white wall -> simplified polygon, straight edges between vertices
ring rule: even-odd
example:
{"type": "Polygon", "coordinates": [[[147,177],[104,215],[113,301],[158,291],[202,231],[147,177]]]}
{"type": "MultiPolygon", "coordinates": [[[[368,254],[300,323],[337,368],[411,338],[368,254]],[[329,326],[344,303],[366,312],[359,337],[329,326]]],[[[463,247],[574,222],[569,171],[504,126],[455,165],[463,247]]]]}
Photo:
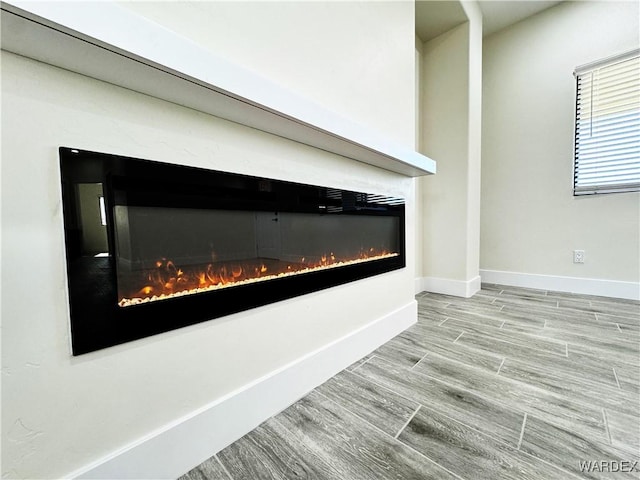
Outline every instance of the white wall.
{"type": "MultiPolygon", "coordinates": [[[[214,401],[358,329],[377,318],[413,302],[414,209],[413,180],[385,171],[2,51],[2,478],[61,478],[117,452],[214,401]],[[406,197],[408,202],[407,223],[408,268],[383,275],[74,358],[70,355],[60,185],[57,149],[61,145],[208,168],[406,197]]],[[[200,42],[354,119],[412,145],[414,141],[414,14],[411,2],[345,3],[230,4],[213,2],[194,5],[175,3],[130,5],[182,32],[196,36],[200,42]]],[[[190,446],[175,445],[177,458],[190,446]]],[[[233,420],[216,427],[223,431],[233,420]]]]}
{"type": "Polygon", "coordinates": [[[501,271],[637,283],[640,275],[640,241],[639,236],[640,194],[632,193],[579,197],[572,197],[572,177],[575,82],[572,73],[576,66],[639,47],[639,2],[565,2],[486,38],[484,48],[481,247],[481,270],[501,271]],[[575,248],[586,250],[585,264],[573,264],[572,252],[575,248]]]}
{"type": "Polygon", "coordinates": [[[475,293],[480,286],[478,281],[480,254],[480,204],[481,200],[480,191],[481,180],[482,94],[482,53],[483,47],[482,14],[476,0],[466,0],[461,2],[466,15],[469,19],[469,37],[468,76],[469,80],[468,115],[468,174],[466,248],[466,280],[476,280],[471,292],[475,293]]]}
{"type": "Polygon", "coordinates": [[[479,237],[481,102],[482,17],[476,2],[470,1],[462,4],[469,21],[423,44],[421,48],[421,81],[422,86],[421,151],[439,162],[436,175],[418,179],[421,217],[418,223],[421,237],[421,265],[417,266],[419,283],[422,289],[469,297],[479,289],[479,237]]]}
{"type": "Polygon", "coordinates": [[[197,42],[219,56],[267,77],[339,114],[384,133],[386,137],[412,147],[415,133],[406,129],[406,121],[415,109],[414,98],[406,92],[408,78],[414,78],[414,62],[407,62],[405,48],[414,37],[413,22],[408,30],[398,26],[407,24],[413,5],[408,2],[329,1],[295,2],[286,1],[192,1],[186,9],[183,2],[118,2],[124,7],[135,11],[197,42]]]}
{"type": "MultiPolygon", "coordinates": [[[[424,210],[422,198],[422,181],[418,178],[414,180],[414,185],[416,198],[415,219],[415,269],[416,281],[415,290],[417,294],[422,291],[422,283],[421,279],[424,275],[424,210]]],[[[422,110],[423,100],[423,57],[424,53],[423,48],[424,43],[416,34],[415,41],[415,118],[415,145],[416,151],[423,152],[423,114],[422,110]]]]}
{"type": "Polygon", "coordinates": [[[422,207],[424,212],[423,241],[423,275],[428,276],[461,280],[466,280],[466,211],[468,187],[467,177],[468,127],[468,36],[469,24],[465,23],[423,45],[423,152],[438,161],[438,169],[436,175],[419,179],[423,187],[422,207]]]}

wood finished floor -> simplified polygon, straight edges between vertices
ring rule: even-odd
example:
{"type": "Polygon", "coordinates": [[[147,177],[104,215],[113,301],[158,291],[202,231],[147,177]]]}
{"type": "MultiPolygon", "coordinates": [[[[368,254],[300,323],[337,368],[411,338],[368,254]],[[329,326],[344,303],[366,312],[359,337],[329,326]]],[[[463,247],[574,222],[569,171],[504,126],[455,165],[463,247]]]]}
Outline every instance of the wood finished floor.
{"type": "Polygon", "coordinates": [[[469,300],[426,292],[418,295],[418,323],[344,371],[188,473],[179,480],[332,479],[511,479],[640,478],[640,439],[640,302],[483,284],[482,290],[469,300]],[[588,472],[581,472],[580,462],[600,462],[588,472]]]}

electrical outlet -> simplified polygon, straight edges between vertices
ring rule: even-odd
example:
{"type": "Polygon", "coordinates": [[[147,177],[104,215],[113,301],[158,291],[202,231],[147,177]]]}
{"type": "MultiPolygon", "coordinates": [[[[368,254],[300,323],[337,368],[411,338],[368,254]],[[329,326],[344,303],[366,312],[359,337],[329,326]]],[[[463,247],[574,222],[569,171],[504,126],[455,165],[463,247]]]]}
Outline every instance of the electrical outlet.
{"type": "Polygon", "coordinates": [[[573,253],[573,262],[577,264],[581,264],[585,262],[585,251],[583,250],[574,250],[573,253]]]}

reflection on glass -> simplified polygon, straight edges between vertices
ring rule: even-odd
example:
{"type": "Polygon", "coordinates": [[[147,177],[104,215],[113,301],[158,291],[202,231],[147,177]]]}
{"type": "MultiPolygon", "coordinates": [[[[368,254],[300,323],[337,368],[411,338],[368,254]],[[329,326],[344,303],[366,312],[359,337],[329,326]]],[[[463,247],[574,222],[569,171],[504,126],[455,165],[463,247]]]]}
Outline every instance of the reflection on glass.
{"type": "Polygon", "coordinates": [[[82,256],[95,256],[108,251],[106,211],[104,202],[103,187],[101,183],[77,183],[75,199],[76,201],[76,210],[79,216],[81,251],[82,256]]]}
{"type": "Polygon", "coordinates": [[[106,226],[107,224],[107,217],[106,212],[105,201],[104,196],[100,195],[99,198],[99,205],[100,213],[101,225],[106,226]]]}
{"type": "Polygon", "coordinates": [[[305,273],[378,260],[399,255],[399,218],[374,215],[324,214],[281,212],[266,212],[123,206],[114,207],[116,242],[116,263],[119,306],[124,307],[179,296],[192,294],[305,273]]]}

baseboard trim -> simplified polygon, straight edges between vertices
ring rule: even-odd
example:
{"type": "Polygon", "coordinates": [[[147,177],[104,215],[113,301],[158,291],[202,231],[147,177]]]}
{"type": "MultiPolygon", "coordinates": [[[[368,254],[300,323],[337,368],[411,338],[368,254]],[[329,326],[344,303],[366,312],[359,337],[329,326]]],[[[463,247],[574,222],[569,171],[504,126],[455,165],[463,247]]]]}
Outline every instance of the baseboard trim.
{"type": "Polygon", "coordinates": [[[488,270],[480,270],[482,282],[521,287],[555,291],[628,299],[640,300],[640,283],[599,279],[547,275],[488,270]]]}
{"type": "Polygon", "coordinates": [[[417,302],[413,300],[405,305],[343,337],[223,397],[212,402],[208,405],[153,432],[112,454],[65,477],[79,479],[175,479],[243,436],[267,419],[283,410],[313,389],[415,323],[417,318],[417,302]]]}
{"type": "Polygon", "coordinates": [[[467,298],[471,297],[481,289],[481,276],[477,276],[466,281],[434,277],[423,277],[416,279],[416,293],[423,291],[445,294],[467,298]]]}

